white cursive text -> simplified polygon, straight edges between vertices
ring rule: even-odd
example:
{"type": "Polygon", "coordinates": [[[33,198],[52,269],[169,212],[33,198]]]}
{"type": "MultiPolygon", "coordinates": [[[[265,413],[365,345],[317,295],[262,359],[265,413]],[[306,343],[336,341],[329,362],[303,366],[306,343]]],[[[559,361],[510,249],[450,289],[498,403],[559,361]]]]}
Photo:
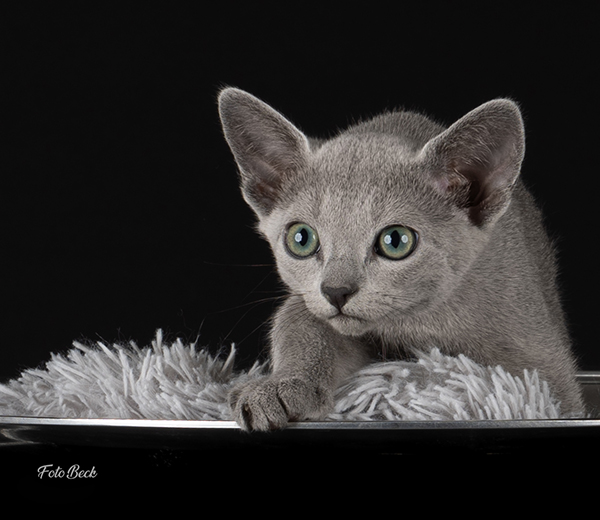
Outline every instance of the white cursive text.
{"type": "Polygon", "coordinates": [[[66,470],[58,466],[55,467],[51,464],[38,467],[38,477],[41,479],[45,477],[50,478],[65,478],[70,479],[91,478],[95,478],[97,475],[94,465],[91,469],[82,469],[77,463],[66,470]]]}

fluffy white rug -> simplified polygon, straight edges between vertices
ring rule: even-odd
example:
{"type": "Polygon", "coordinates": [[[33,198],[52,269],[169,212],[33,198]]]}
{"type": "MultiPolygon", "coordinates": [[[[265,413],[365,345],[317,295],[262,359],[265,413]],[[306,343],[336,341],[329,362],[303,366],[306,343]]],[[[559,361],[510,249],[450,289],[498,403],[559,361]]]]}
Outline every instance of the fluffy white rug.
{"type": "MultiPolygon", "coordinates": [[[[233,370],[235,354],[234,346],[227,358],[211,356],[207,351],[178,341],[166,345],[159,330],[150,347],[140,348],[134,344],[108,346],[100,342],[92,347],[76,342],[73,348],[64,355],[54,354],[44,369],[27,369],[19,378],[0,386],[0,415],[73,418],[110,418],[208,420],[231,420],[226,398],[229,389],[239,382],[264,375],[268,370],[268,366],[256,364],[248,370],[237,372],[233,370]]],[[[518,375],[510,375],[500,367],[483,367],[463,356],[456,358],[445,356],[436,348],[429,353],[420,353],[416,362],[381,362],[366,367],[337,390],[335,408],[327,420],[361,421],[384,420],[468,420],[503,419],[548,419],[561,417],[560,406],[550,393],[546,382],[540,380],[536,372],[525,371],[518,375]]]]}

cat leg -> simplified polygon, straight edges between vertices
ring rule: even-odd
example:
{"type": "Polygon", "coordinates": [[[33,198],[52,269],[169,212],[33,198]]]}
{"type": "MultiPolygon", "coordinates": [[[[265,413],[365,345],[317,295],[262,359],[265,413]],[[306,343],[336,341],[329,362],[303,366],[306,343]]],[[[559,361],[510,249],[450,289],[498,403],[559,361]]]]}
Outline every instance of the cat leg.
{"type": "Polygon", "coordinates": [[[267,431],[285,427],[289,421],[296,421],[306,419],[320,419],[332,406],[331,394],[326,387],[306,381],[300,377],[267,377],[240,385],[230,392],[229,400],[233,416],[238,424],[245,430],[267,431]]]}
{"type": "Polygon", "coordinates": [[[289,300],[276,315],[272,332],[272,372],[269,376],[241,384],[230,391],[229,402],[233,417],[243,429],[264,431],[282,428],[290,421],[323,419],[333,408],[333,392],[340,381],[370,361],[369,350],[365,343],[358,338],[343,336],[310,314],[303,305],[289,300]]]}

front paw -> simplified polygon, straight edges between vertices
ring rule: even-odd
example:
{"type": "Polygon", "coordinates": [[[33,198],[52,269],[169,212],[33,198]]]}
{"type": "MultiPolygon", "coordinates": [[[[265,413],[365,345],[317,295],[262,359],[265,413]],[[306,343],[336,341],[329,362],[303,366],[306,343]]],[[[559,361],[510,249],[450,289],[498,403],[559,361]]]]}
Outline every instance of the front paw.
{"type": "Polygon", "coordinates": [[[245,430],[255,430],[264,431],[284,428],[289,421],[296,421],[310,418],[315,419],[322,418],[332,405],[331,393],[326,391],[299,378],[285,378],[275,379],[267,377],[261,379],[247,382],[234,388],[229,395],[229,402],[232,414],[237,423],[245,430]]]}

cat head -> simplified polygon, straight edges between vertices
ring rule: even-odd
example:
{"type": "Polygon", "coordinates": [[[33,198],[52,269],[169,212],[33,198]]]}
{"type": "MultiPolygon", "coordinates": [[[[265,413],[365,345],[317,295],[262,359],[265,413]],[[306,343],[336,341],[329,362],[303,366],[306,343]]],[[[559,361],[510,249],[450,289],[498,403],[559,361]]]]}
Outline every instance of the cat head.
{"type": "Polygon", "coordinates": [[[219,95],[219,109],[225,136],[238,165],[243,196],[258,216],[258,228],[271,244],[281,278],[294,294],[301,295],[310,311],[344,334],[359,335],[406,316],[415,315],[445,301],[487,241],[491,230],[508,208],[524,154],[524,130],[518,106],[508,100],[494,100],[474,110],[446,129],[421,115],[407,112],[387,113],[350,128],[321,143],[310,139],[278,112],[250,94],[228,87],[219,95]]]}

